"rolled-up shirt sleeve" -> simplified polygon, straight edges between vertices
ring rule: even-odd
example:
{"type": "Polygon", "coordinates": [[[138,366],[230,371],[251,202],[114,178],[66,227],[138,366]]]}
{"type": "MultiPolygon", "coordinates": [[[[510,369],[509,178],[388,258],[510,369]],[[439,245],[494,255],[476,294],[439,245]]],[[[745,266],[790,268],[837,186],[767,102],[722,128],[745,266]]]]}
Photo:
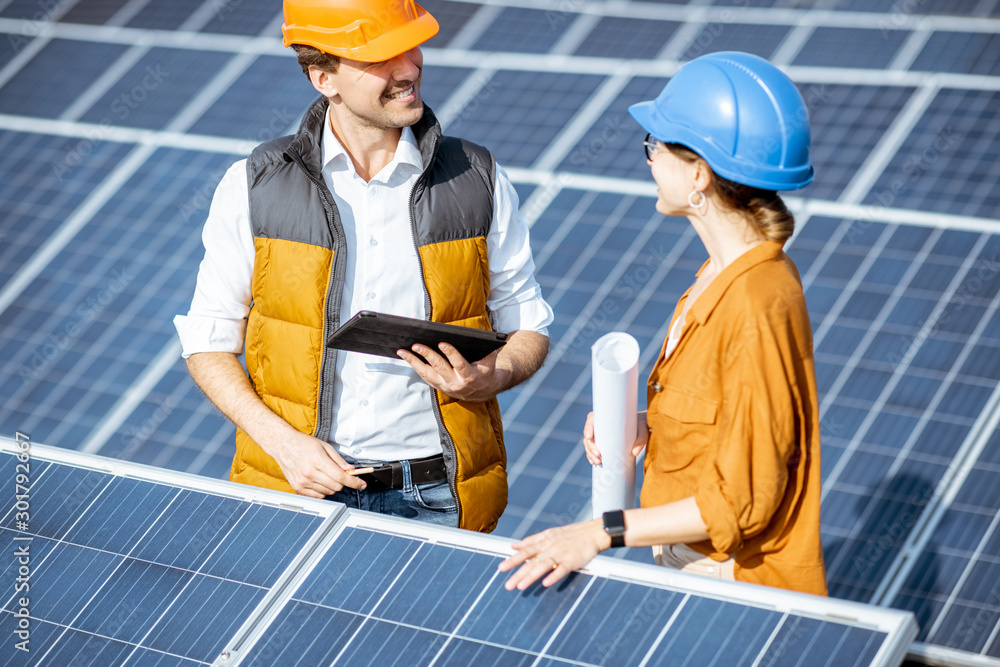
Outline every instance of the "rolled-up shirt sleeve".
{"type": "Polygon", "coordinates": [[[505,171],[497,164],[494,198],[494,218],[487,240],[490,269],[491,289],[487,304],[491,312],[495,328],[499,331],[508,333],[518,330],[532,330],[547,336],[547,326],[553,322],[553,311],[542,296],[541,289],[534,276],[535,266],[529,242],[528,224],[518,210],[518,199],[517,194],[505,171]]]}
{"type": "Polygon", "coordinates": [[[245,160],[240,160],[229,168],[217,187],[202,234],[205,254],[199,268],[195,290],[190,309],[186,315],[177,315],[173,321],[181,342],[183,358],[202,352],[229,352],[239,355],[243,350],[247,318],[251,302],[251,282],[254,258],[254,246],[249,217],[245,160]]]}

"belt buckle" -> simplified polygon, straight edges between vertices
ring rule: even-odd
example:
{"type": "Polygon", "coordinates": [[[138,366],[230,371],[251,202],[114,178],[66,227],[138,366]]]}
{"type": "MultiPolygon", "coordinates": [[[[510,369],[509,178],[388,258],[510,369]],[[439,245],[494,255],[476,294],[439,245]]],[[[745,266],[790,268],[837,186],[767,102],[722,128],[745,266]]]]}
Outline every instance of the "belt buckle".
{"type": "Polygon", "coordinates": [[[372,480],[381,485],[389,489],[401,489],[404,485],[402,466],[400,461],[390,461],[374,468],[372,473],[369,474],[372,480]]]}

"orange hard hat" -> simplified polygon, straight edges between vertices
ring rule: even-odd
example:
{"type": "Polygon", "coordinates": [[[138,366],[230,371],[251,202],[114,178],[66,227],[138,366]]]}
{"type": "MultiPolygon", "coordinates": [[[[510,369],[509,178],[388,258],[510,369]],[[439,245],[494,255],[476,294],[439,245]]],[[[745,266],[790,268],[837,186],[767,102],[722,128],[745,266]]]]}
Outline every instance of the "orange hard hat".
{"type": "Polygon", "coordinates": [[[364,62],[379,62],[388,60],[419,45],[436,34],[439,28],[437,21],[413,0],[284,0],[283,42],[286,47],[292,44],[308,45],[337,56],[364,62]]]}

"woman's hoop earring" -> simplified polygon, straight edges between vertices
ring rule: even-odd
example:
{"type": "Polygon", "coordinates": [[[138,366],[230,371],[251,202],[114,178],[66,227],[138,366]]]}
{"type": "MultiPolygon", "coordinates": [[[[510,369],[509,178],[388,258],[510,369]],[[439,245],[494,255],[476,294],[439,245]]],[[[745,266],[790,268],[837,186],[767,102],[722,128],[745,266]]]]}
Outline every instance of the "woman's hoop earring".
{"type": "Polygon", "coordinates": [[[699,209],[703,207],[706,203],[707,199],[704,193],[695,189],[689,194],[687,199],[689,206],[695,209],[699,209]],[[694,198],[696,194],[701,196],[700,202],[696,204],[694,202],[694,198]]]}

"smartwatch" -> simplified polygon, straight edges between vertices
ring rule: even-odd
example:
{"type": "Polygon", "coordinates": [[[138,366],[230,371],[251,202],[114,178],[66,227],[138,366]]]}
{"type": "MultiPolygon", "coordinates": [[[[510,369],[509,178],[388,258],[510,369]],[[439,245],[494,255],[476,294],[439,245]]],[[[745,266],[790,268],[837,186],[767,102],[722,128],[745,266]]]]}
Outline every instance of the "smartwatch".
{"type": "Polygon", "coordinates": [[[611,537],[611,548],[625,547],[625,519],[623,510],[604,511],[603,518],[603,525],[605,532],[611,537]]]}

